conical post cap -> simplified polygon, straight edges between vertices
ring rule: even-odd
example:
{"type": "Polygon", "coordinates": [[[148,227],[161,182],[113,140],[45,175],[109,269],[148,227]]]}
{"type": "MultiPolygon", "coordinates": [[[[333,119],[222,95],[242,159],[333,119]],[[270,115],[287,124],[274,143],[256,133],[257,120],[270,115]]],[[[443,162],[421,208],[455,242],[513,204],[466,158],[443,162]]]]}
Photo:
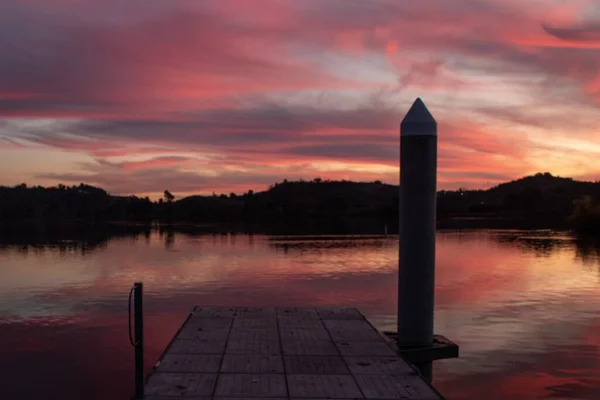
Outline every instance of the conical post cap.
{"type": "Polygon", "coordinates": [[[424,103],[421,98],[417,98],[405,116],[401,123],[401,136],[437,136],[437,123],[436,121],[424,103]]]}

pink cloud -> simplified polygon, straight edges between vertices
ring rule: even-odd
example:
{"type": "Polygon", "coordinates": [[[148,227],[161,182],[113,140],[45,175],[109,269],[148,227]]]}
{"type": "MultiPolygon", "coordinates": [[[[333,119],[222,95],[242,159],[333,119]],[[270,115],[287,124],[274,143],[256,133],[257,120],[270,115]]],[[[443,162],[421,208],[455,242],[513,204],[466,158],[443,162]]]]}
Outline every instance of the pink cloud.
{"type": "Polygon", "coordinates": [[[159,167],[164,167],[176,165],[180,165],[191,159],[187,157],[169,156],[167,157],[161,157],[153,158],[148,160],[140,161],[132,161],[120,163],[117,165],[122,169],[126,170],[145,169],[159,167]]]}
{"type": "MultiPolygon", "coordinates": [[[[570,102],[590,109],[600,104],[598,76],[598,22],[581,18],[590,2],[581,1],[550,5],[544,10],[525,2],[490,0],[430,0],[418,3],[383,0],[376,2],[260,0],[240,3],[232,0],[195,3],[150,1],[145,4],[114,2],[28,0],[0,7],[0,46],[6,56],[0,60],[0,116],[9,119],[55,118],[67,121],[63,130],[30,131],[11,125],[4,137],[29,139],[29,143],[83,153],[99,159],[122,157],[120,170],[112,172],[110,184],[122,188],[129,172],[171,167],[176,174],[188,153],[207,154],[230,162],[214,170],[226,174],[227,168],[260,165],[274,182],[278,173],[267,171],[268,167],[330,162],[365,165],[362,173],[353,170],[350,177],[372,179],[374,165],[395,166],[398,162],[398,122],[413,96],[423,95],[440,121],[440,181],[449,187],[466,184],[479,185],[490,178],[517,177],[535,169],[531,156],[539,147],[515,128],[570,129],[570,121],[579,121],[575,136],[588,140],[594,127],[584,114],[531,115],[540,106],[562,105],[567,92],[570,102]],[[526,108],[520,102],[524,96],[532,99],[526,108]],[[154,157],[147,161],[137,161],[143,156],[154,157]]],[[[321,175],[341,176],[346,172],[330,169],[321,175]]],[[[398,178],[385,172],[379,176],[394,182],[398,178]]]]}

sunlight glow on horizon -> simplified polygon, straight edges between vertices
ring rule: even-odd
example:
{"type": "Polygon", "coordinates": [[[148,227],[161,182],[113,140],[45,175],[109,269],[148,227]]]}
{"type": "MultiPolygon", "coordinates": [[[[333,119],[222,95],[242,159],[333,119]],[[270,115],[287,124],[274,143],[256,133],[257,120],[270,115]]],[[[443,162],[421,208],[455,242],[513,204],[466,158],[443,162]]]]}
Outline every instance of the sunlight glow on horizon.
{"type": "Polygon", "coordinates": [[[115,194],[148,194],[156,199],[167,188],[174,193],[198,194],[265,189],[281,180],[344,179],[398,184],[399,123],[415,97],[422,97],[439,123],[439,188],[480,187],[485,174],[495,183],[545,171],[565,177],[600,177],[600,168],[593,165],[600,147],[597,141],[600,101],[600,6],[589,0],[566,2],[543,0],[532,2],[489,0],[428,0],[419,3],[391,0],[344,2],[252,0],[245,3],[215,0],[195,4],[178,0],[140,4],[114,0],[102,4],[87,0],[74,2],[26,0],[5,5],[0,20],[5,29],[0,41],[11,49],[0,62],[0,185],[45,185],[89,183],[115,194]]]}

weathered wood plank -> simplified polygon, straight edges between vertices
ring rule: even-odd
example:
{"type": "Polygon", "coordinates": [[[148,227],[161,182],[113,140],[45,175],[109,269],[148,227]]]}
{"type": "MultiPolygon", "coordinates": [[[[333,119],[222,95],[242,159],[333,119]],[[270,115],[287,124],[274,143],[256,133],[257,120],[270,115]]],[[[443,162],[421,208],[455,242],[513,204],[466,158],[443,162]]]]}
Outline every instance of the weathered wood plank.
{"type": "Polygon", "coordinates": [[[285,375],[281,374],[221,374],[218,381],[215,395],[225,397],[287,397],[287,391],[285,379],[285,375]]]}
{"type": "Polygon", "coordinates": [[[337,356],[303,356],[293,355],[293,356],[284,356],[285,368],[286,374],[348,374],[349,370],[341,357],[337,356]]]}
{"type": "Polygon", "coordinates": [[[236,307],[234,316],[241,318],[268,318],[276,316],[276,311],[275,307],[236,307]]]}
{"type": "Polygon", "coordinates": [[[276,326],[269,328],[247,329],[240,328],[236,328],[232,329],[229,335],[229,341],[279,341],[279,333],[276,326]]]}
{"type": "MultiPolygon", "coordinates": [[[[254,397],[215,397],[212,399],[217,400],[255,400],[258,398],[254,397]]],[[[285,398],[281,397],[283,398],[269,398],[269,400],[287,400],[289,399],[285,398]]],[[[188,400],[187,398],[184,400],[188,400]]],[[[205,400],[207,399],[203,399],[201,400],[205,400]]]]}
{"type": "Polygon", "coordinates": [[[186,326],[193,326],[197,328],[212,329],[222,329],[226,330],[230,328],[233,322],[233,318],[208,318],[192,314],[188,320],[186,326]]]}
{"type": "Polygon", "coordinates": [[[324,327],[323,323],[320,319],[306,318],[291,316],[279,316],[277,318],[280,329],[283,328],[288,328],[296,329],[294,328],[311,329],[319,329],[324,327]]]}
{"type": "Polygon", "coordinates": [[[236,318],[232,324],[233,329],[277,329],[277,322],[275,318],[236,318]]]}
{"type": "Polygon", "coordinates": [[[254,400],[265,397],[270,400],[303,399],[382,399],[401,398],[419,400],[441,400],[440,396],[402,359],[379,332],[354,308],[269,307],[265,308],[243,307],[196,307],[149,377],[146,387],[147,400],[193,399],[254,400]]]}
{"type": "Polygon", "coordinates": [[[193,310],[193,314],[198,317],[205,318],[233,318],[236,314],[236,307],[208,307],[196,306],[193,310]]]}
{"type": "Polygon", "coordinates": [[[298,328],[282,327],[279,332],[282,341],[326,341],[330,340],[330,335],[328,331],[323,327],[310,329],[304,328],[298,328]]]}
{"type": "Polygon", "coordinates": [[[168,395],[191,396],[211,396],[214,390],[215,384],[217,380],[217,374],[180,373],[154,373],[149,379],[145,392],[148,395],[168,395]]]}
{"type": "Polygon", "coordinates": [[[319,318],[319,314],[317,314],[317,309],[313,307],[276,307],[277,315],[286,315],[290,316],[299,315],[304,315],[316,318],[319,318]]]}
{"type": "Polygon", "coordinates": [[[360,328],[329,328],[328,330],[329,334],[334,342],[362,341],[369,341],[380,342],[382,338],[381,334],[376,331],[372,329],[360,328]]]}
{"type": "Polygon", "coordinates": [[[145,395],[144,400],[184,400],[182,399],[189,400],[207,400],[207,397],[202,397],[192,396],[194,397],[186,396],[167,396],[159,395],[157,396],[146,396],[145,395]]]}
{"type": "Polygon", "coordinates": [[[290,397],[307,398],[321,397],[326,398],[342,398],[349,399],[364,398],[360,390],[352,376],[348,375],[288,375],[287,380],[290,397]]]}
{"type": "Polygon", "coordinates": [[[177,339],[187,339],[210,340],[222,340],[226,339],[230,331],[230,327],[220,327],[204,326],[196,324],[190,323],[185,325],[178,334],[177,339]]]}
{"type": "Polygon", "coordinates": [[[340,354],[343,356],[396,356],[396,355],[389,345],[382,341],[383,342],[336,342],[335,344],[339,350],[340,354]]]}
{"type": "Polygon", "coordinates": [[[322,320],[365,320],[364,316],[355,308],[341,307],[329,307],[325,308],[317,308],[317,312],[322,320]]]}
{"type": "Polygon", "coordinates": [[[330,341],[283,341],[282,344],[283,350],[283,354],[288,355],[312,355],[317,356],[338,355],[339,353],[334,344],[330,341]]]}
{"type": "Polygon", "coordinates": [[[357,330],[374,331],[374,329],[369,322],[363,319],[364,320],[323,320],[323,323],[329,331],[334,330],[357,330]]]}
{"type": "Polygon", "coordinates": [[[371,356],[366,356],[362,357],[343,357],[352,374],[357,375],[412,375],[416,373],[408,363],[397,357],[371,356]]]}
{"type": "MultiPolygon", "coordinates": [[[[215,397],[212,399],[217,400],[255,400],[258,398],[254,397],[215,397]]],[[[285,398],[281,397],[283,398],[269,398],[269,400],[287,400],[289,399],[285,398]]],[[[188,400],[187,398],[184,400],[188,400]]],[[[207,399],[203,399],[201,400],[205,400],[207,399]]]]}
{"type": "Polygon", "coordinates": [[[245,338],[235,339],[229,339],[226,350],[226,354],[261,354],[265,355],[274,354],[281,354],[281,346],[278,339],[269,340],[265,338],[249,336],[245,338]]]}
{"type": "Polygon", "coordinates": [[[213,373],[218,373],[220,368],[223,355],[202,355],[180,354],[167,354],[160,362],[156,368],[158,372],[180,372],[213,373]]]}
{"type": "Polygon", "coordinates": [[[169,349],[169,354],[195,354],[210,355],[223,354],[225,348],[226,340],[221,340],[217,341],[177,339],[172,344],[172,345],[169,349]]]}
{"type": "Polygon", "coordinates": [[[226,354],[223,359],[220,372],[223,373],[240,373],[263,374],[284,373],[284,369],[283,360],[281,355],[250,355],[246,354],[242,355],[236,355],[226,354]]]}
{"type": "Polygon", "coordinates": [[[396,399],[400,398],[407,399],[432,400],[440,399],[439,397],[419,376],[408,376],[398,375],[394,376],[388,375],[363,375],[355,377],[359,386],[367,399],[396,399]]]}

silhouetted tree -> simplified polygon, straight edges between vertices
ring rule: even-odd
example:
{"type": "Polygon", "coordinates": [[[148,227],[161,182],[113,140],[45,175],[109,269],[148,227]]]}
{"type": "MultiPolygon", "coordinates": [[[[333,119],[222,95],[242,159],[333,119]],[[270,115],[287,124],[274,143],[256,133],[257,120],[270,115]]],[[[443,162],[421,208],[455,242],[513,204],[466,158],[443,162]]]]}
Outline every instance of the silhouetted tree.
{"type": "Polygon", "coordinates": [[[172,203],[174,201],[175,197],[167,190],[165,190],[164,193],[164,198],[167,203],[172,203]]]}
{"type": "MultiPolygon", "coordinates": [[[[112,196],[103,189],[83,184],[68,187],[62,184],[56,187],[28,187],[24,183],[14,187],[0,187],[0,220],[87,221],[172,221],[273,223],[292,227],[301,224],[328,224],[342,227],[344,221],[370,221],[379,226],[397,226],[399,196],[398,187],[377,181],[366,183],[346,181],[323,181],[318,179],[310,181],[288,181],[261,192],[248,191],[242,195],[189,196],[178,200],[167,190],[157,202],[134,196],[112,196]]],[[[600,199],[600,184],[557,177],[544,173],[501,184],[487,190],[445,190],[437,193],[437,212],[440,221],[466,216],[488,217],[499,216],[505,221],[531,220],[536,219],[546,224],[566,224],[569,214],[591,216],[593,207],[600,199]],[[573,200],[581,198],[588,194],[594,201],[586,208],[574,209],[573,200]]],[[[575,223],[574,217],[568,222],[575,223]]],[[[544,225],[551,228],[557,225],[544,225]]]]}
{"type": "Polygon", "coordinates": [[[593,201],[591,196],[584,196],[581,198],[573,201],[573,210],[568,219],[568,221],[575,230],[583,234],[600,234],[600,204],[593,201]]]}

